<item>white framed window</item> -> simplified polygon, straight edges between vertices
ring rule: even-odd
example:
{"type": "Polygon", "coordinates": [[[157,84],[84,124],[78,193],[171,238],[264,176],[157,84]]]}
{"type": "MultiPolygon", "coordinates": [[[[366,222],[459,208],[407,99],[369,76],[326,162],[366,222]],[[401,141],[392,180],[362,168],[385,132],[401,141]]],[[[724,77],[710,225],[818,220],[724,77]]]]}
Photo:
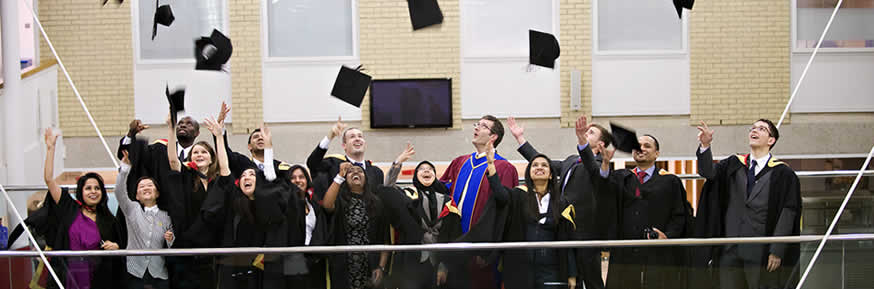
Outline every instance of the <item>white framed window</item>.
{"type": "Polygon", "coordinates": [[[358,17],[356,0],[271,0],[264,3],[262,10],[262,22],[264,29],[263,51],[266,59],[281,60],[340,61],[358,58],[358,17]]]}
{"type": "MultiPolygon", "coordinates": [[[[820,52],[858,52],[869,51],[874,52],[874,0],[844,0],[827,33],[820,48],[820,52]]],[[[792,9],[793,17],[792,25],[793,51],[798,52],[812,52],[816,45],[834,9],[837,1],[811,0],[794,0],[792,9]]]]}
{"type": "Polygon", "coordinates": [[[227,0],[170,1],[166,0],[159,0],[158,5],[170,4],[175,19],[169,28],[158,24],[157,29],[157,36],[152,41],[152,25],[156,8],[155,1],[135,1],[136,5],[131,5],[134,23],[133,27],[135,38],[135,53],[139,63],[174,62],[194,62],[194,40],[204,36],[209,36],[214,28],[229,36],[228,23],[227,0]]]}
{"type": "Polygon", "coordinates": [[[531,29],[556,35],[558,31],[557,1],[551,0],[471,0],[462,2],[462,33],[463,41],[462,58],[481,57],[492,58],[499,57],[528,58],[528,30],[531,29]]]}
{"type": "Polygon", "coordinates": [[[688,13],[684,10],[684,17],[680,20],[671,1],[644,0],[594,0],[593,5],[593,36],[594,54],[599,55],[622,54],[641,54],[645,55],[660,54],[688,54],[688,49],[688,13]]]}

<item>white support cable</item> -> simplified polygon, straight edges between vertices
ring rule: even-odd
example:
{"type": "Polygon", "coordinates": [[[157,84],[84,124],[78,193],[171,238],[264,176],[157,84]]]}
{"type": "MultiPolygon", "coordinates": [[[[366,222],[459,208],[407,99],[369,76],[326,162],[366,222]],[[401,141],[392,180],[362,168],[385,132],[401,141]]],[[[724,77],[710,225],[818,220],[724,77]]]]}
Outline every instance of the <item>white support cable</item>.
{"type": "Polygon", "coordinates": [[[60,58],[42,25],[33,9],[32,5],[26,1],[21,1],[27,5],[35,22],[39,28],[42,35],[56,59],[67,80],[78,100],[86,115],[101,141],[115,167],[118,168],[119,164],[107,143],[86,105],[77,88],[73,82],[65,66],[60,58]]]}
{"type": "Polygon", "coordinates": [[[874,147],[873,145],[868,155],[858,174],[843,201],[824,236],[807,266],[796,288],[797,289],[801,289],[808,275],[819,256],[825,244],[837,223],[861,179],[863,174],[862,173],[868,166],[874,153],[874,147]]]}
{"type": "Polygon", "coordinates": [[[60,289],[64,289],[65,287],[59,279],[53,268],[46,257],[44,252],[39,247],[38,242],[36,241],[29,228],[22,217],[19,213],[13,202],[5,189],[1,183],[0,185],[0,190],[3,194],[6,199],[7,203],[12,207],[12,211],[19,220],[21,225],[30,241],[38,253],[43,263],[50,273],[52,277],[60,289]]]}
{"type": "MultiPolygon", "coordinates": [[[[812,63],[817,53],[820,48],[825,36],[827,33],[839,9],[842,4],[843,0],[839,0],[836,5],[818,41],[816,46],[813,51],[798,81],[795,86],[788,102],[776,126],[778,128],[780,127],[786,116],[790,107],[794,100],[800,87],[803,82],[812,63]]],[[[795,45],[794,43],[790,45],[795,45]]]]}

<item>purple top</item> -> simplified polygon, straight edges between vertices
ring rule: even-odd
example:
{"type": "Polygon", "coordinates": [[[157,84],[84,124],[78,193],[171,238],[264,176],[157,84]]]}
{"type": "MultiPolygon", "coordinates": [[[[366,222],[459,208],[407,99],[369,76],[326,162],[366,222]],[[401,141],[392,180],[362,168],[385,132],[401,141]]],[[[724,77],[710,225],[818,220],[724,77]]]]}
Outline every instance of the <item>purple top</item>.
{"type": "MultiPolygon", "coordinates": [[[[94,221],[87,217],[80,211],[71,225],[68,234],[70,250],[96,250],[100,249],[101,237],[97,225],[94,221]]],[[[86,289],[90,288],[92,274],[96,269],[94,260],[87,258],[82,258],[74,257],[67,260],[68,267],[66,283],[66,288],[77,288],[86,289]]]]}

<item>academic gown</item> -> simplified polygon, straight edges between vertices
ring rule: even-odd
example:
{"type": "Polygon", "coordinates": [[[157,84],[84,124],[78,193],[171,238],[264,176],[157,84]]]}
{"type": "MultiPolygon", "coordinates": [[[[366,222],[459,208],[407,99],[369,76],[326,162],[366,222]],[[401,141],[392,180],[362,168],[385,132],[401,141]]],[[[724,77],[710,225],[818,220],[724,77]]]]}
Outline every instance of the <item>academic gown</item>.
{"type": "MultiPolygon", "coordinates": [[[[407,197],[405,207],[407,211],[404,215],[411,219],[406,225],[395,229],[400,232],[398,244],[423,244],[437,242],[440,230],[444,221],[438,217],[440,213],[448,203],[449,196],[434,192],[422,192],[413,187],[401,188],[407,197]],[[434,194],[437,211],[433,214],[425,208],[428,197],[423,194],[434,194]],[[431,238],[426,242],[425,238],[426,230],[431,238]]],[[[434,252],[411,251],[407,252],[395,252],[392,261],[392,278],[398,288],[431,288],[436,286],[436,276],[437,262],[434,252]]],[[[435,183],[434,186],[443,186],[443,184],[435,183]]]]}
{"type": "MultiPolygon", "coordinates": [[[[537,202],[533,192],[529,192],[527,187],[521,186],[511,189],[503,187],[496,176],[489,176],[489,180],[499,204],[506,207],[507,211],[502,241],[511,242],[540,241],[560,241],[567,240],[567,230],[573,226],[568,226],[573,220],[570,214],[562,209],[561,201],[557,195],[550,195],[549,209],[545,215],[539,215],[535,219],[527,213],[532,202],[537,202]],[[539,224],[539,217],[547,218],[545,224],[539,224]]],[[[568,272],[576,272],[576,260],[569,249],[530,249],[526,250],[505,250],[502,255],[502,263],[503,289],[514,289],[542,288],[544,284],[535,284],[536,279],[535,273],[540,269],[555,270],[552,280],[540,280],[544,282],[566,282],[568,278],[568,272]],[[548,264],[548,268],[537,268],[545,265],[548,264]]]]}
{"type": "MultiPolygon", "coordinates": [[[[347,156],[334,154],[326,156],[327,150],[317,146],[307,159],[306,163],[312,177],[312,183],[314,191],[313,197],[317,202],[322,200],[328,188],[339,171],[339,164],[343,162],[349,162],[347,156]]],[[[367,181],[368,190],[372,192],[376,192],[379,186],[384,183],[384,172],[378,167],[374,166],[370,160],[363,160],[366,164],[365,173],[367,181]]]]}
{"type": "MultiPolygon", "coordinates": [[[[55,245],[54,250],[70,250],[69,229],[82,209],[70,195],[68,189],[63,188],[58,203],[53,199],[51,193],[47,194],[45,205],[51,207],[47,210],[53,213],[49,216],[50,222],[57,224],[53,240],[48,243],[55,245]]],[[[97,264],[92,276],[91,288],[123,288],[126,275],[125,259],[123,256],[94,257],[93,259],[97,264]]],[[[98,211],[96,223],[101,239],[119,243],[121,238],[120,231],[121,226],[108,210],[102,213],[98,211]]],[[[66,279],[67,260],[72,260],[72,258],[51,258],[50,262],[63,285],[66,279]]],[[[48,288],[57,288],[57,284],[51,280],[48,284],[48,288]]]]}
{"type": "MultiPolygon", "coordinates": [[[[384,205],[382,201],[378,196],[374,195],[370,198],[366,196],[355,195],[351,192],[341,190],[336,199],[333,212],[326,212],[329,219],[330,227],[330,235],[328,241],[330,245],[347,245],[347,233],[345,228],[346,216],[353,198],[363,198],[365,205],[365,209],[368,216],[367,231],[367,244],[378,245],[385,244],[390,239],[389,232],[389,223],[384,205]]],[[[349,279],[349,273],[347,269],[347,258],[350,253],[334,253],[329,255],[329,272],[331,288],[350,288],[349,279]]],[[[373,270],[379,268],[380,252],[365,252],[368,267],[366,272],[368,280],[373,270]]]]}
{"type": "MultiPolygon", "coordinates": [[[[725,217],[728,206],[729,193],[732,186],[746,186],[746,184],[737,184],[733,181],[736,174],[747,174],[749,155],[735,155],[722,160],[713,165],[713,176],[706,181],[699,201],[694,233],[696,238],[716,238],[725,236],[725,217]]],[[[786,164],[772,156],[768,163],[756,177],[759,178],[770,171],[771,176],[765,232],[765,236],[785,235],[796,236],[800,235],[800,215],[802,207],[799,180],[794,171],[786,164]],[[795,211],[795,217],[790,219],[779,218],[786,209],[795,211]],[[778,227],[788,233],[776,234],[778,227]]],[[[694,247],[692,255],[692,272],[690,272],[690,288],[711,288],[719,284],[717,275],[719,260],[724,246],[694,247]]],[[[780,268],[774,272],[762,272],[761,280],[775,280],[781,287],[785,286],[794,287],[800,276],[797,267],[800,255],[800,248],[798,243],[785,244],[785,249],[780,268]]],[[[713,159],[709,148],[706,152],[695,151],[699,158],[699,171],[701,171],[702,159],[713,159]]],[[[761,264],[767,264],[768,249],[779,244],[762,245],[761,264]]]]}
{"type": "MultiPolygon", "coordinates": [[[[227,134],[223,135],[226,149],[228,155],[229,167],[231,174],[235,179],[240,177],[245,169],[256,167],[255,163],[251,156],[247,156],[237,152],[235,152],[231,149],[227,138],[227,134]]],[[[282,179],[290,183],[290,171],[291,165],[282,161],[273,159],[274,171],[276,173],[277,179],[282,179]]]]}
{"type": "MultiPolygon", "coordinates": [[[[670,239],[686,237],[686,222],[692,214],[686,210],[686,193],[682,183],[678,177],[663,170],[658,170],[642,185],[633,170],[624,169],[611,172],[609,178],[616,198],[617,226],[619,239],[626,240],[645,239],[644,229],[649,228],[658,228],[670,239]],[[638,187],[640,191],[640,197],[635,196],[638,187]]],[[[625,289],[644,288],[680,288],[684,270],[680,269],[684,262],[685,249],[674,247],[621,247],[612,249],[611,253],[607,281],[607,288],[625,289]],[[642,278],[641,272],[645,273],[642,278]]]]}

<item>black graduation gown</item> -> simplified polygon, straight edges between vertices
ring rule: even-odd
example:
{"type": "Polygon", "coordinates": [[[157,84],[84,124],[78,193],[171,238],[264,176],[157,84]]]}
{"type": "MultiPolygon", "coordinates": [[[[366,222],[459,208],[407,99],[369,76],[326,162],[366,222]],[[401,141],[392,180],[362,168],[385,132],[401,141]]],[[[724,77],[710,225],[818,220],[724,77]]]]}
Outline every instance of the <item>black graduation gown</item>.
{"type": "MultiPolygon", "coordinates": [[[[709,238],[724,237],[725,227],[725,216],[728,206],[728,200],[730,189],[734,175],[746,173],[748,155],[735,155],[722,160],[713,165],[714,175],[705,182],[699,202],[694,227],[694,237],[699,238],[709,238]]],[[[796,236],[800,235],[800,219],[802,206],[799,180],[794,171],[786,164],[772,156],[768,163],[756,177],[762,176],[770,170],[772,174],[770,183],[767,216],[765,227],[766,236],[774,236],[775,229],[778,225],[791,226],[789,235],[796,236]],[[796,214],[794,220],[783,220],[784,224],[778,224],[779,218],[783,209],[795,210],[796,214]]],[[[719,284],[717,271],[707,269],[716,269],[723,246],[693,247],[691,259],[690,288],[711,288],[719,284]]],[[[760,278],[774,280],[781,285],[794,287],[800,276],[797,267],[800,255],[800,246],[796,243],[788,243],[780,267],[776,272],[763,272],[760,278]]],[[[762,264],[767,264],[768,251],[762,253],[762,264]]],[[[698,149],[699,158],[711,153],[711,149],[702,153],[698,149]]],[[[770,246],[764,246],[765,250],[770,246]]]]}
{"type": "MultiPolygon", "coordinates": [[[[245,169],[256,167],[255,163],[251,157],[232,151],[227,138],[227,134],[224,134],[223,136],[227,153],[228,154],[229,168],[231,170],[231,174],[235,179],[240,177],[245,169]]],[[[290,173],[291,164],[274,159],[273,161],[274,169],[278,179],[282,179],[290,183],[290,173]]]]}
{"type": "MultiPolygon", "coordinates": [[[[386,244],[390,238],[389,233],[389,224],[384,204],[382,202],[379,197],[374,195],[372,200],[362,196],[352,196],[353,193],[341,190],[335,202],[334,211],[326,214],[329,218],[330,230],[329,244],[334,245],[347,245],[344,223],[347,211],[350,204],[351,198],[364,198],[369,220],[368,229],[368,240],[370,245],[379,245],[386,244]]],[[[348,279],[347,262],[346,264],[347,253],[335,253],[329,255],[329,269],[331,288],[349,288],[348,279]]],[[[372,270],[379,268],[380,252],[366,252],[369,267],[368,276],[372,270]]]]}
{"type": "MultiPolygon", "coordinates": [[[[54,250],[69,250],[69,230],[76,217],[80,212],[81,208],[70,195],[68,190],[64,188],[61,193],[60,200],[56,203],[51,194],[47,194],[45,205],[51,207],[47,210],[53,213],[49,216],[50,222],[57,224],[53,240],[48,243],[55,245],[54,250]]],[[[125,257],[96,257],[97,265],[91,284],[91,288],[123,288],[126,275],[125,257]]],[[[119,243],[121,226],[108,210],[101,212],[99,209],[96,222],[101,239],[119,243]]],[[[62,283],[66,281],[66,258],[51,258],[50,262],[62,283]]],[[[57,284],[51,280],[48,284],[48,288],[57,288],[57,284]]]]}
{"type": "MultiPolygon", "coordinates": [[[[561,200],[555,195],[550,195],[549,211],[547,215],[547,224],[543,225],[526,214],[532,197],[536,198],[529,192],[527,187],[523,186],[511,189],[502,186],[496,175],[488,178],[495,197],[508,208],[505,223],[503,241],[512,242],[537,241],[558,241],[567,240],[567,225],[572,219],[570,215],[562,216],[561,200]],[[553,231],[553,236],[542,236],[541,240],[532,240],[528,238],[533,232],[529,231],[534,226],[543,226],[553,231]]],[[[557,265],[557,280],[543,280],[565,282],[568,278],[568,272],[576,272],[576,259],[570,255],[573,251],[566,249],[538,249],[534,250],[505,250],[502,255],[503,272],[503,284],[505,289],[512,289],[541,288],[535,282],[535,273],[538,269],[532,254],[537,253],[538,255],[553,254],[557,265]]]]}
{"type": "MultiPolygon", "coordinates": [[[[44,205],[25,218],[24,222],[39,243],[41,238],[45,241],[45,246],[53,248],[56,247],[52,244],[56,239],[55,235],[58,231],[56,224],[52,218],[54,217],[53,206],[44,205]]],[[[11,247],[24,232],[22,224],[19,224],[10,232],[7,243],[7,250],[11,247]]],[[[47,194],[43,204],[47,201],[51,201],[51,197],[47,194]]]]}
{"type": "MultiPolygon", "coordinates": [[[[346,155],[330,155],[326,156],[327,150],[317,146],[309,156],[306,163],[312,176],[312,183],[314,191],[313,198],[317,201],[321,201],[334,178],[339,171],[339,164],[348,161],[346,155]]],[[[375,193],[384,182],[384,173],[381,168],[374,166],[370,160],[363,160],[366,164],[365,175],[366,175],[368,190],[375,193]]]]}
{"type": "MultiPolygon", "coordinates": [[[[691,213],[686,210],[686,193],[680,178],[662,170],[656,170],[647,182],[640,184],[637,176],[632,170],[624,169],[611,172],[609,179],[616,198],[616,203],[618,238],[624,240],[645,239],[644,229],[649,228],[658,228],[670,239],[687,237],[685,230],[687,221],[691,213]],[[634,197],[639,187],[641,196],[634,197]]],[[[620,247],[611,250],[607,282],[607,288],[627,289],[638,288],[679,288],[684,273],[680,269],[684,260],[684,248],[672,247],[620,247]],[[645,272],[643,279],[640,272],[645,272]],[[642,282],[647,286],[642,286],[642,282]]]]}

